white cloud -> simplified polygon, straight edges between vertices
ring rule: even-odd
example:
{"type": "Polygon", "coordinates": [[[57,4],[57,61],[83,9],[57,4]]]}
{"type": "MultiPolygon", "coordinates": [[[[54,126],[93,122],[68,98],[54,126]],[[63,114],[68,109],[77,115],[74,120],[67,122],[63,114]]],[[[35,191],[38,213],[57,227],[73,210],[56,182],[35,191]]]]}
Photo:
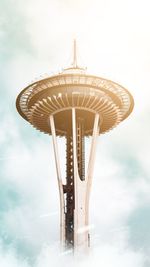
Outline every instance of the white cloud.
{"type": "MultiPolygon", "coordinates": [[[[134,251],[124,248],[123,249],[116,246],[113,247],[109,245],[103,245],[93,249],[89,255],[84,256],[79,254],[72,256],[69,251],[67,255],[67,253],[60,253],[57,245],[55,244],[54,246],[50,247],[45,246],[40,253],[36,262],[35,267],[43,267],[43,265],[46,267],[52,265],[56,267],[64,266],[68,265],[68,261],[70,267],[81,266],[94,266],[101,265],[104,267],[121,267],[119,266],[126,267],[126,266],[133,267],[139,267],[143,266],[144,260],[142,253],[138,253],[134,251]]],[[[1,248],[0,253],[0,262],[3,267],[31,267],[27,260],[28,259],[20,260],[14,252],[10,251],[4,252],[1,248]]]]}
{"type": "Polygon", "coordinates": [[[2,249],[0,249],[0,260],[1,266],[6,267],[29,267],[29,264],[25,261],[27,260],[19,260],[18,258],[13,251],[9,251],[7,252],[2,249]]]}
{"type": "Polygon", "coordinates": [[[98,247],[93,249],[90,253],[85,256],[78,254],[73,257],[71,255],[67,254],[60,254],[59,249],[58,251],[56,247],[48,248],[43,249],[43,250],[39,257],[37,267],[41,267],[43,266],[48,267],[52,262],[54,266],[66,266],[69,261],[69,265],[70,267],[81,266],[100,266],[98,265],[105,267],[121,267],[119,266],[126,267],[126,266],[133,267],[140,267],[143,265],[144,259],[142,253],[138,253],[133,251],[126,248],[121,248],[116,246],[112,246],[108,244],[106,245],[102,245],[98,247]]]}
{"type": "MultiPolygon", "coordinates": [[[[148,177],[149,173],[149,129],[147,112],[149,112],[149,66],[150,62],[149,51],[150,40],[149,35],[149,1],[109,1],[66,1],[31,0],[21,4],[19,8],[23,10],[26,21],[25,27],[30,37],[30,41],[34,51],[34,56],[26,53],[14,55],[8,63],[4,74],[9,94],[14,99],[24,85],[35,77],[45,72],[49,72],[65,66],[71,62],[71,42],[76,34],[80,53],[90,72],[113,79],[130,89],[135,99],[135,108],[131,118],[122,124],[111,134],[101,138],[97,153],[91,200],[91,222],[95,226],[92,231],[94,248],[92,253],[87,260],[79,258],[73,263],[71,257],[61,255],[55,245],[49,248],[43,248],[38,258],[36,267],[59,266],[67,265],[70,258],[71,266],[85,266],[97,265],[116,267],[125,266],[142,267],[143,257],[141,252],[134,252],[128,242],[129,231],[126,222],[129,216],[143,203],[149,203],[150,188],[148,179],[140,174],[136,180],[130,181],[122,171],[122,166],[119,160],[112,158],[111,150],[133,155],[148,177]]],[[[26,141],[31,138],[20,132],[20,119],[16,122],[13,115],[4,115],[1,122],[0,140],[2,144],[11,140],[5,151],[3,169],[6,181],[12,183],[22,197],[23,201],[19,207],[4,214],[5,224],[14,236],[21,238],[25,237],[33,247],[41,242],[41,247],[48,243],[57,242],[59,237],[58,215],[59,211],[58,191],[53,153],[51,140],[36,136],[32,136],[30,142],[26,141]]],[[[28,265],[19,261],[13,253],[4,254],[0,252],[0,261],[3,267],[11,266],[15,267],[28,265]]],[[[61,149],[61,159],[64,153],[61,149]]]]}

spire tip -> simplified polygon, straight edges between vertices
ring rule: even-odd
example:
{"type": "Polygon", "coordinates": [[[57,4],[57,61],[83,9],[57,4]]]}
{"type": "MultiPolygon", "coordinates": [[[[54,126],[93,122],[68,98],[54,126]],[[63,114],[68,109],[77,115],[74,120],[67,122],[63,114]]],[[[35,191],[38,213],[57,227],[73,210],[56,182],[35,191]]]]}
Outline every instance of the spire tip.
{"type": "Polygon", "coordinates": [[[77,68],[77,50],[76,43],[76,39],[74,39],[73,44],[73,67],[76,68],[77,68]]]}

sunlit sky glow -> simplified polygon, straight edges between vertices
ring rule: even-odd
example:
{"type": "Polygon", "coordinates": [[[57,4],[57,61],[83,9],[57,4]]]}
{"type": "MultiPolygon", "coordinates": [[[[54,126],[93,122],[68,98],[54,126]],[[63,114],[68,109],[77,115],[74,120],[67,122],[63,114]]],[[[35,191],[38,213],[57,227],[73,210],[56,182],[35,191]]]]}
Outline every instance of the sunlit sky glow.
{"type": "MultiPolygon", "coordinates": [[[[0,109],[1,119],[0,142],[0,263],[1,267],[31,267],[66,266],[69,260],[70,266],[137,267],[150,267],[150,236],[149,232],[150,222],[150,125],[149,121],[150,111],[150,84],[149,80],[150,66],[150,18],[149,13],[150,5],[148,0],[92,0],[25,0],[0,0],[0,109]],[[59,209],[58,192],[51,137],[42,134],[36,131],[17,114],[15,106],[16,97],[23,87],[27,85],[36,78],[40,79],[40,75],[57,73],[72,63],[72,42],[75,37],[77,40],[79,64],[87,67],[88,73],[93,74],[116,81],[128,89],[135,98],[135,107],[132,115],[109,134],[103,135],[99,138],[96,158],[90,210],[92,242],[92,251],[88,258],[79,257],[73,261],[71,255],[60,253],[58,249],[59,233],[59,209]]],[[[59,153],[63,155],[63,149],[59,153]]]]}

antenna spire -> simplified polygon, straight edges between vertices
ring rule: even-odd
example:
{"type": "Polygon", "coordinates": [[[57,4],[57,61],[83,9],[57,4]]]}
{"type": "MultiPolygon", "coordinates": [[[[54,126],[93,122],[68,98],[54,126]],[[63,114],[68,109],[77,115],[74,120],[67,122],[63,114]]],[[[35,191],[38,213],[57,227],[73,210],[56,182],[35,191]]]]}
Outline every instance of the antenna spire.
{"type": "Polygon", "coordinates": [[[73,67],[76,68],[77,68],[77,50],[76,43],[76,39],[74,39],[73,46],[73,67]]]}

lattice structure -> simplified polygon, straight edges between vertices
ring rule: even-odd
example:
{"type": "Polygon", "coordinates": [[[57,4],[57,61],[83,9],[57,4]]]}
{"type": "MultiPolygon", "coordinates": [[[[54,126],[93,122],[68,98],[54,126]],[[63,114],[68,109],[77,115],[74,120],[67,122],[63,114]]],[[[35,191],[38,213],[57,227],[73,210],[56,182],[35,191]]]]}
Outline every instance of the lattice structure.
{"type": "Polygon", "coordinates": [[[81,118],[79,118],[77,122],[77,159],[78,167],[79,177],[82,181],[85,180],[85,158],[84,141],[84,120],[81,118]]]}
{"type": "Polygon", "coordinates": [[[67,157],[66,161],[67,163],[66,185],[66,190],[64,191],[66,194],[66,201],[65,220],[65,235],[66,245],[71,246],[69,247],[73,246],[74,242],[74,210],[75,206],[74,195],[74,175],[73,156],[73,141],[72,134],[69,132],[66,138],[67,144],[67,151],[66,149],[67,157]]]}
{"type": "Polygon", "coordinates": [[[88,247],[90,238],[88,227],[89,227],[89,201],[93,172],[96,143],[98,135],[109,131],[118,125],[122,121],[127,118],[132,111],[134,104],[132,95],[122,86],[114,82],[98,77],[86,74],[85,68],[78,68],[76,54],[76,43],[74,43],[74,61],[73,66],[65,70],[60,74],[40,80],[26,87],[19,95],[16,102],[17,109],[21,116],[37,129],[52,136],[60,198],[60,225],[61,241],[64,246],[75,248],[84,247],[88,247]],[[66,137],[66,183],[63,182],[60,165],[59,151],[57,141],[59,137],[66,137]],[[88,167],[85,171],[85,150],[84,143],[85,137],[91,137],[91,146],[88,167]]]}

